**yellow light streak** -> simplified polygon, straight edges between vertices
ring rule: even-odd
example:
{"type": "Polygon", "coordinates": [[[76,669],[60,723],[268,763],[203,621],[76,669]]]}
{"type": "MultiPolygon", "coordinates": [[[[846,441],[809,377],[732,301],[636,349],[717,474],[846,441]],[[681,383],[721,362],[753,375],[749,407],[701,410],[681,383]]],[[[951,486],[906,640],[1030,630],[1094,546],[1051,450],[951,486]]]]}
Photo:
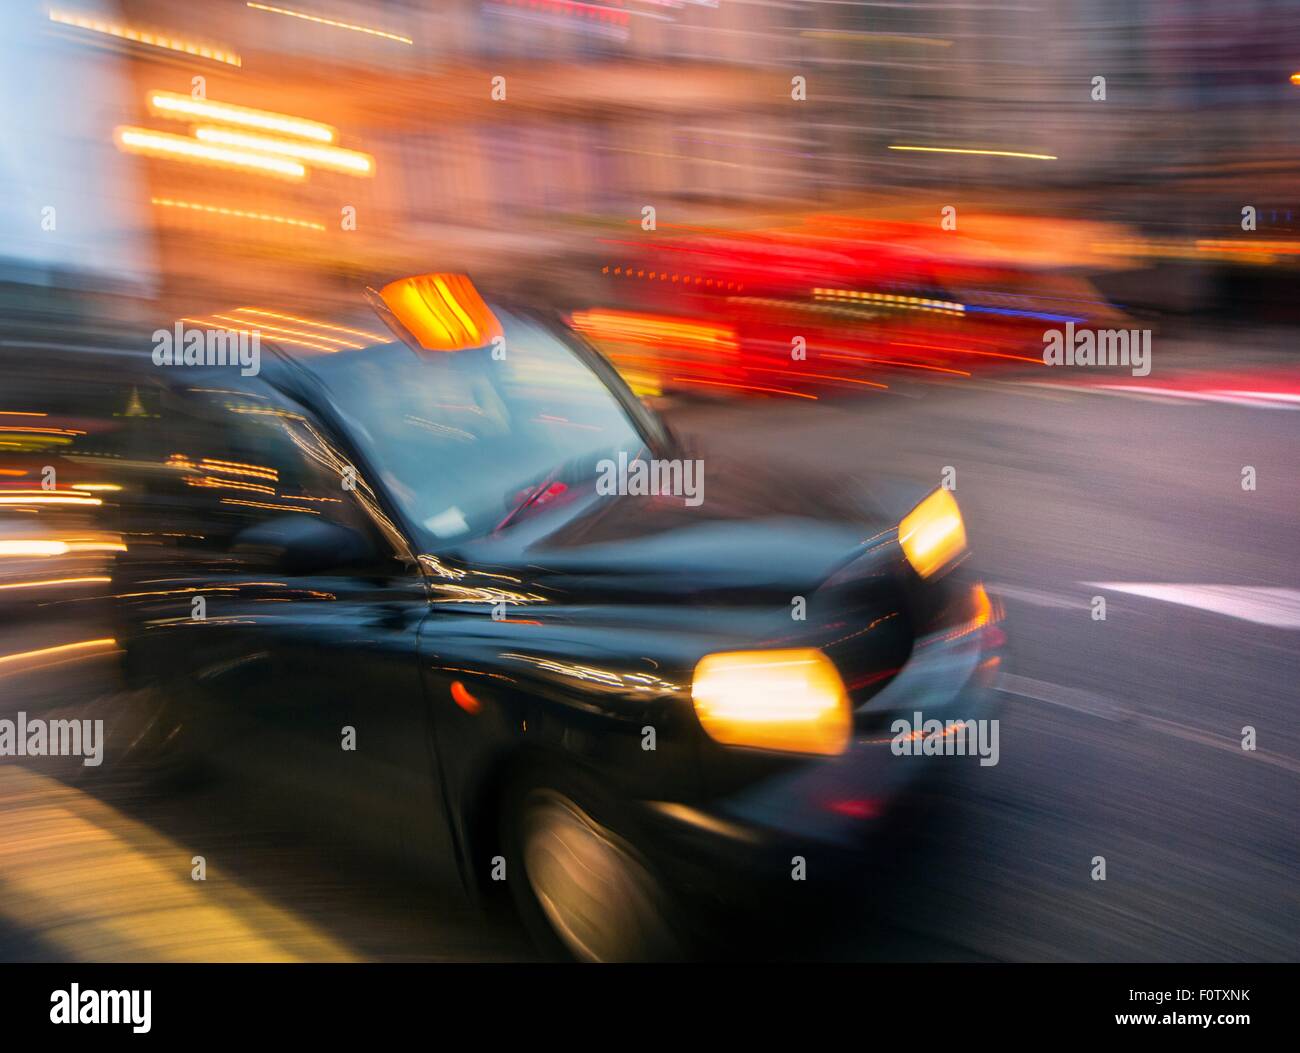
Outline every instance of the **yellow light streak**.
{"type": "MultiPolygon", "coordinates": [[[[184,317],[180,321],[211,328],[244,332],[262,334],[262,328],[255,324],[240,324],[234,327],[222,323],[217,315],[210,319],[191,317],[184,317]]],[[[277,334],[267,335],[281,343],[307,347],[316,350],[333,352],[339,350],[339,348],[312,341],[307,341],[277,334]]],[[[257,412],[274,413],[274,410],[256,410],[250,409],[241,412],[257,412]]]]}
{"type": "Polygon", "coordinates": [[[20,540],[0,540],[0,557],[26,557],[30,556],[43,557],[62,555],[70,551],[69,545],[61,541],[33,539],[22,539],[20,540]]]}
{"type": "Polygon", "coordinates": [[[239,475],[244,475],[278,481],[278,470],[270,467],[212,458],[202,458],[201,463],[205,469],[239,475]]]}
{"type": "Polygon", "coordinates": [[[0,590],[6,590],[45,587],[54,587],[75,584],[108,583],[112,580],[109,576],[86,576],[65,578],[39,580],[0,584],[0,590]]]}
{"type": "Polygon", "coordinates": [[[77,650],[98,650],[116,646],[116,640],[112,638],[98,638],[29,651],[0,656],[0,664],[24,661],[77,650]]]}
{"type": "Polygon", "coordinates": [[[78,28],[141,44],[200,57],[236,67],[242,64],[240,56],[235,52],[219,49],[156,33],[140,30],[95,18],[58,10],[50,10],[49,19],[57,24],[78,28]]]}
{"type": "Polygon", "coordinates": [[[227,505],[244,506],[270,510],[319,515],[318,511],[305,507],[227,498],[223,498],[220,503],[227,505]]]}
{"type": "Polygon", "coordinates": [[[48,491],[0,491],[0,505],[64,504],[87,505],[102,505],[102,499],[87,495],[48,491]]]}
{"type": "Polygon", "coordinates": [[[962,315],[966,309],[962,303],[917,297],[866,291],[820,288],[813,288],[814,299],[848,303],[859,302],[879,305],[893,309],[917,310],[929,313],[938,313],[962,315]]]}
{"type": "Polygon", "coordinates": [[[272,223],[321,231],[325,231],[325,226],[318,222],[293,218],[271,214],[177,200],[155,197],[150,200],[155,206],[188,210],[231,217],[272,223]]]}
{"type": "Polygon", "coordinates": [[[889,145],[888,150],[902,151],[1008,157],[1044,160],[1058,160],[1057,156],[1044,154],[1026,152],[942,147],[931,147],[907,145],[889,145]]]}
{"type": "MultiPolygon", "coordinates": [[[[298,330],[273,324],[258,322],[257,327],[259,331],[277,337],[281,334],[285,334],[295,337],[305,337],[321,343],[337,345],[329,349],[336,350],[340,348],[361,349],[364,345],[334,337],[329,337],[313,332],[298,330]]],[[[232,315],[220,314],[213,314],[214,318],[235,323],[240,326],[248,325],[243,319],[232,315]]]]}
{"type": "Polygon", "coordinates": [[[120,149],[129,152],[221,167],[241,169],[292,181],[302,181],[306,175],[306,168],[298,162],[249,151],[242,151],[205,144],[183,136],[151,131],[146,129],[123,126],[115,130],[115,138],[120,149]]]}
{"type": "Polygon", "coordinates": [[[374,176],[374,162],[371,156],[360,152],[336,147],[276,138],[223,128],[201,125],[194,132],[196,138],[201,141],[308,161],[321,167],[359,176],[374,176]]]}
{"type": "Polygon", "coordinates": [[[71,540],[66,543],[67,552],[97,552],[101,551],[122,552],[128,551],[126,545],[120,541],[88,540],[71,540]]]}
{"type": "Polygon", "coordinates": [[[375,341],[388,339],[388,337],[365,331],[360,330],[266,310],[247,307],[241,307],[234,310],[235,314],[250,314],[274,318],[323,329],[362,337],[375,341]]]}
{"type": "Polygon", "coordinates": [[[287,114],[201,99],[178,93],[155,91],[149,94],[149,107],[156,115],[170,119],[191,121],[196,119],[284,134],[326,143],[333,143],[337,137],[337,130],[326,124],[287,114]]]}
{"type": "Polygon", "coordinates": [[[246,6],[255,10],[297,18],[314,23],[375,36],[409,45],[413,45],[413,40],[407,37],[356,24],[343,22],[298,11],[258,3],[249,1],[246,6]]]}
{"type": "Polygon", "coordinates": [[[266,485],[213,476],[204,476],[199,478],[189,477],[185,479],[186,484],[193,487],[208,488],[230,489],[257,493],[275,497],[276,492],[274,488],[266,485]]]}

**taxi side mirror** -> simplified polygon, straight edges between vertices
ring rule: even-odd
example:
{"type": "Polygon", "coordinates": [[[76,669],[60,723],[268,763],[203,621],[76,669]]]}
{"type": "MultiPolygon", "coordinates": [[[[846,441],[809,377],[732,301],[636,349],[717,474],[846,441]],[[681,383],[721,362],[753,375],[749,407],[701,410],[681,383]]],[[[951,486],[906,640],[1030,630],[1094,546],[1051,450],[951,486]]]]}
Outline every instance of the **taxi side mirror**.
{"type": "Polygon", "coordinates": [[[245,529],[235,536],[232,548],[234,552],[252,554],[261,553],[270,557],[277,570],[289,575],[306,575],[373,565],[379,557],[375,547],[365,535],[351,527],[316,516],[301,514],[291,514],[277,517],[245,529]]]}

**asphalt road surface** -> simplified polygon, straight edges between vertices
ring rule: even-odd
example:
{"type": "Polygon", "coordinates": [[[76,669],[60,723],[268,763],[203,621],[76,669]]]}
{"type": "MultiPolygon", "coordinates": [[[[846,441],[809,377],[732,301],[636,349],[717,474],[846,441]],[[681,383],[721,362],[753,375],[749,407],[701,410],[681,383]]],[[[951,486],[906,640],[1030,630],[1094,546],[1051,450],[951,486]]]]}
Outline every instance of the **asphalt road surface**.
{"type": "MultiPolygon", "coordinates": [[[[935,481],[953,467],[975,557],[1005,611],[1009,650],[1001,680],[999,764],[967,771],[961,787],[897,836],[835,936],[802,947],[771,946],[770,955],[880,960],[1294,960],[1300,957],[1300,808],[1300,568],[1300,414],[1267,361],[1212,383],[1213,359],[1201,353],[1173,380],[1053,374],[935,384],[896,383],[887,393],[843,400],[700,402],[671,407],[674,424],[709,453],[776,460],[797,475],[813,466],[845,485],[867,485],[880,469],[935,481]],[[1116,393],[1104,381],[1166,389],[1116,393]],[[1255,490],[1242,489],[1244,467],[1255,468],[1255,490]],[[1224,390],[1274,393],[1276,397],[1215,394],[1224,390]]],[[[263,826],[256,788],[165,799],[109,772],[64,776],[7,761],[0,768],[0,952],[7,959],[217,958],[511,959],[532,953],[508,918],[482,917],[465,903],[445,902],[345,849],[263,826]],[[189,880],[198,853],[209,862],[208,882],[189,880]]],[[[109,708],[128,706],[113,686],[110,655],[5,676],[6,709],[93,697],[109,708]]],[[[29,649],[22,625],[4,628],[3,653],[29,649]]]]}

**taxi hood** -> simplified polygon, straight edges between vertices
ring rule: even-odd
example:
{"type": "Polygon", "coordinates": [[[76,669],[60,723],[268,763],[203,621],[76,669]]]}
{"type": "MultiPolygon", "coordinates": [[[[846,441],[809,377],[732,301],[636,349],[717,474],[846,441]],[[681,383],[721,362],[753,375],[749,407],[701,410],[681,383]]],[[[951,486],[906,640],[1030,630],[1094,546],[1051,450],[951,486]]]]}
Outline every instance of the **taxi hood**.
{"type": "Polygon", "coordinates": [[[692,507],[681,497],[595,495],[469,543],[456,552],[456,563],[490,572],[506,571],[538,586],[572,594],[567,602],[580,602],[579,596],[608,592],[628,597],[711,597],[754,602],[770,596],[786,604],[792,595],[813,591],[838,569],[890,536],[902,515],[926,492],[923,486],[882,483],[870,489],[807,476],[794,478],[778,470],[708,459],[703,501],[692,507]]]}

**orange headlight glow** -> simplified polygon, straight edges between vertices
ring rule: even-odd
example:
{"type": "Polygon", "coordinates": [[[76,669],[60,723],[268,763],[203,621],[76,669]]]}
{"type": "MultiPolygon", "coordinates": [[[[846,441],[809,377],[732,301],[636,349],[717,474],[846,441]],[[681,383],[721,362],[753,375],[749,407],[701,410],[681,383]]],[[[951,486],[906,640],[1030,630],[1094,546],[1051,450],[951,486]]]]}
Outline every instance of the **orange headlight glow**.
{"type": "Polygon", "coordinates": [[[832,661],[815,648],[765,651],[725,652],[704,656],[695,669],[692,692],[696,714],[705,731],[719,743],[777,751],[829,755],[844,753],[851,738],[851,712],[844,685],[832,661]]]}
{"type": "Polygon", "coordinates": [[[966,536],[962,517],[956,501],[949,491],[940,489],[933,492],[902,520],[899,527],[899,542],[908,561],[920,576],[929,577],[948,565],[966,550],[966,536]]]}

